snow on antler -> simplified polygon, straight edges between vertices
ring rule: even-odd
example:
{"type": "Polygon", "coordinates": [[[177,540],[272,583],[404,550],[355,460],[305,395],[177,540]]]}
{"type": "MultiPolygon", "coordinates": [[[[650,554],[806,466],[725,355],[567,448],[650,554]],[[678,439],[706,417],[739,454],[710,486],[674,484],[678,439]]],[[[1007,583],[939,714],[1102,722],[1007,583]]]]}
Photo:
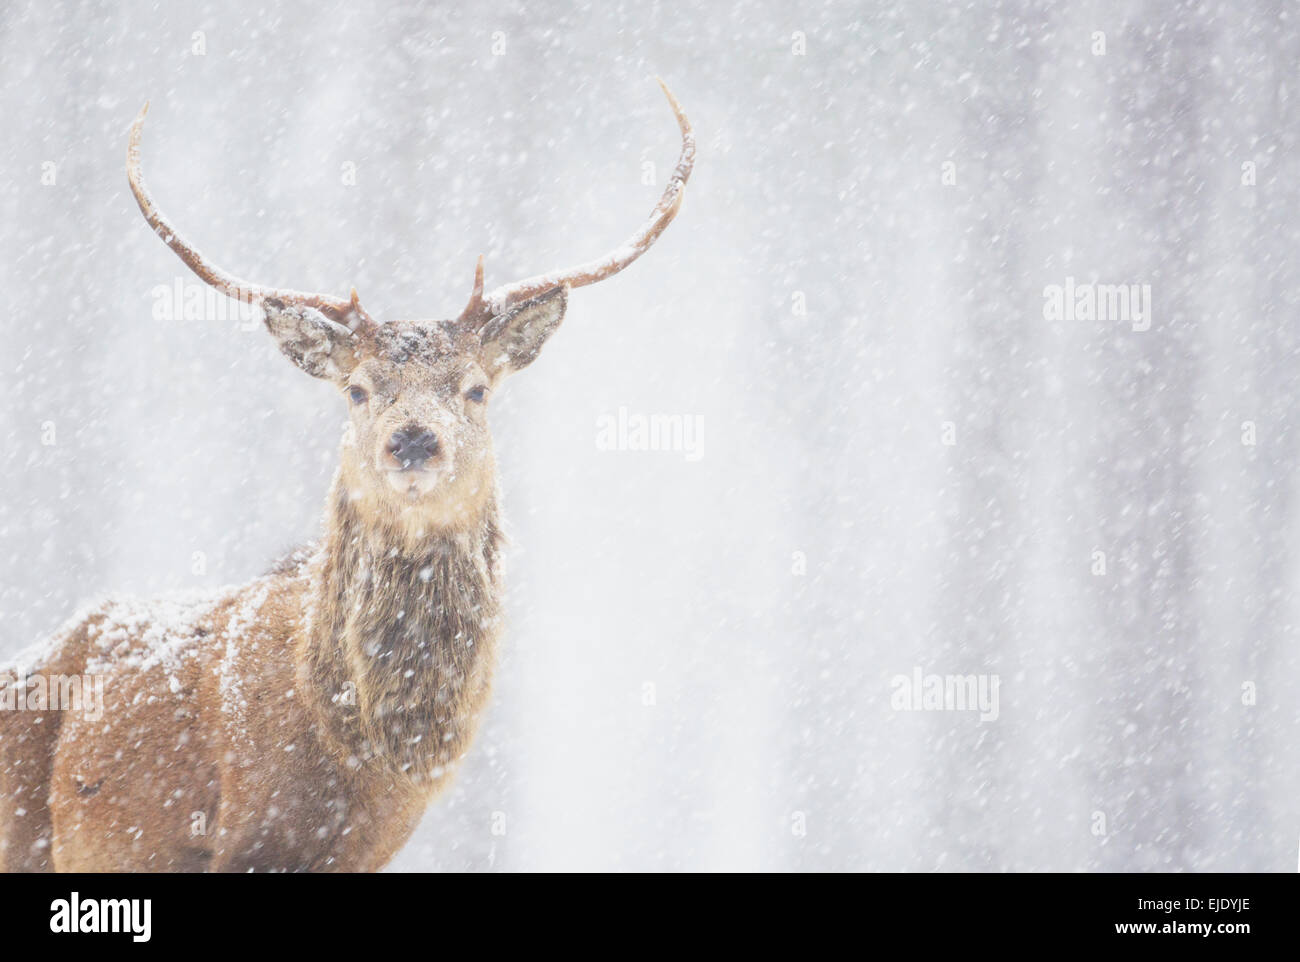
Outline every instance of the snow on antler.
{"type": "Polygon", "coordinates": [[[678,213],[684,196],[684,187],[692,171],[695,157],[695,141],[690,123],[681,105],[663,81],[659,79],[660,86],[667,98],[679,124],[682,142],[678,163],[660,200],[647,220],[622,244],[600,258],[568,268],[545,273],[496,288],[485,296],[482,292],[482,257],[477,268],[474,294],[460,318],[461,324],[479,328],[492,316],[511,306],[561,286],[576,288],[599,282],[626,268],[650,248],[678,213]]]}

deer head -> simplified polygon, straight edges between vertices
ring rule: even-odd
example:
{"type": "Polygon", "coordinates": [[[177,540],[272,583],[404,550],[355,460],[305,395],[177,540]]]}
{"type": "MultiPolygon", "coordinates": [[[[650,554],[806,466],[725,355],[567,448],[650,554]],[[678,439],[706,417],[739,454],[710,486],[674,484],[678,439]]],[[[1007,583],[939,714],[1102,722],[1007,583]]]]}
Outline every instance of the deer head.
{"type": "Polygon", "coordinates": [[[131,129],[126,166],[131,188],[144,216],[159,236],[201,280],[224,294],[264,309],[266,326],[284,354],[303,371],[336,384],[352,415],[343,448],[342,477],[351,496],[417,533],[427,526],[449,526],[469,517],[493,494],[495,471],[485,407],[506,376],[531,364],[564,317],[569,289],[598,282],[624,269],[648,249],[677,214],[694,160],[695,147],[691,127],[678,101],[660,80],[678,122],[683,140],[679,161],[660,200],[645,223],[621,245],[602,258],[567,269],[534,276],[484,293],[484,262],[479,257],[470,301],[455,320],[377,322],[362,306],[354,287],[349,298],[255,285],[237,278],[212,264],[174,229],[150,198],[140,170],[140,139],[149,104],[141,110],[131,129]]]}

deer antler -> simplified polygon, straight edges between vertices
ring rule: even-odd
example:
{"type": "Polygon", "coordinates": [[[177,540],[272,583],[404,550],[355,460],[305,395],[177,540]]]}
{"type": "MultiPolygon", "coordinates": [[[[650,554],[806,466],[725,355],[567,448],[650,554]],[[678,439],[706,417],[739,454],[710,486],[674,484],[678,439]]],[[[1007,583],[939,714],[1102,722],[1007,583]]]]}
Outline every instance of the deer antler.
{"type": "Polygon", "coordinates": [[[143,125],[149,108],[147,101],[132,124],[127,153],[127,171],[131,189],[146,220],[160,237],[201,280],[230,297],[259,305],[266,301],[273,301],[285,305],[300,305],[314,308],[355,331],[370,330],[377,324],[361,307],[354,287],[349,300],[323,294],[264,287],[237,278],[211,263],[191,244],[181,236],[156,206],[144,182],[140,160],[140,143],[143,125]]]}
{"type": "Polygon", "coordinates": [[[483,295],[485,259],[483,255],[479,255],[476,265],[474,284],[469,301],[459,317],[462,321],[479,316],[489,309],[483,295]]]}
{"type": "Polygon", "coordinates": [[[478,329],[493,315],[498,314],[511,305],[561,286],[573,288],[589,285],[605,279],[626,268],[652,246],[680,209],[685,185],[692,171],[695,157],[695,142],[691,126],[681,105],[663,81],[657,79],[676,117],[682,135],[682,146],[677,165],[661,198],[646,222],[621,245],[601,258],[558,271],[538,275],[496,288],[486,295],[482,294],[483,260],[479,258],[474,293],[458,322],[478,329]]]}

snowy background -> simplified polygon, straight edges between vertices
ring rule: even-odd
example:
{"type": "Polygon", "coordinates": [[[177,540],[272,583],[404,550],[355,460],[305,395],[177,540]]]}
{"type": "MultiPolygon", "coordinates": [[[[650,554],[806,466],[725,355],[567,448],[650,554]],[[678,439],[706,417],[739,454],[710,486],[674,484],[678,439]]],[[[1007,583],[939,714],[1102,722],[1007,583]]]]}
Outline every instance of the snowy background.
{"type": "Polygon", "coordinates": [[[394,869],[1294,870],[1299,829],[1300,342],[1296,223],[1300,223],[1300,11],[1283,2],[837,2],[304,4],[271,11],[182,3],[10,2],[0,10],[1,171],[4,401],[0,414],[0,656],[47,634],[82,601],[105,592],[144,594],[249,580],[285,549],[315,536],[345,414],[337,393],[286,364],[263,331],[220,321],[156,321],[151,290],[190,276],[144,224],[126,187],[127,126],[146,98],[145,171],[159,204],[216,263],[258,282],[341,293],[354,283],[377,317],[450,317],[465,303],[476,254],[487,253],[488,286],[599,255],[619,242],[652,207],[679,146],[673,118],[651,78],[662,74],[688,110],[700,143],[683,213],[649,254],[620,277],[574,294],[566,323],[535,366],[508,385],[492,412],[510,531],[507,634],[489,716],[456,781],[393,864],[394,869]],[[1000,716],[892,710],[891,678],[912,672],[999,675],[1000,716]],[[1153,322],[1044,319],[1044,289],[1067,280],[1151,285],[1153,322]],[[597,421],[619,410],[703,417],[703,454],[599,450],[597,421]]]}

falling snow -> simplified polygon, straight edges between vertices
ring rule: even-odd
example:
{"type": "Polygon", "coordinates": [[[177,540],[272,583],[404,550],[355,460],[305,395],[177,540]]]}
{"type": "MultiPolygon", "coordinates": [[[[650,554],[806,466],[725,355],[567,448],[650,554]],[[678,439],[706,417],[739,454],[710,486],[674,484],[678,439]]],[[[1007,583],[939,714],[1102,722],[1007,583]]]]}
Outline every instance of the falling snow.
{"type": "MultiPolygon", "coordinates": [[[[150,99],[144,163],[157,202],[217,264],[259,283],[361,296],[374,317],[455,317],[469,296],[476,256],[486,254],[487,289],[605,255],[653,208],[677,158],[678,130],[652,78],[667,80],[694,122],[699,155],[680,215],[653,249],[618,277],[571,293],[566,321],[538,360],[489,402],[507,531],[506,628],[488,712],[449,789],[434,802],[392,869],[1290,870],[1296,867],[1300,668],[1300,271],[1300,136],[1297,13],[1274,2],[739,2],[690,10],[635,3],[325,4],[245,17],[185,0],[88,15],[79,4],[18,2],[3,15],[2,276],[8,295],[0,418],[0,657],[29,665],[72,612],[95,599],[198,594],[207,601],[112,602],[93,640],[96,656],[157,664],[178,699],[196,622],[230,584],[250,584],[288,550],[316,538],[348,408],[345,396],[289,365],[257,319],[195,317],[161,299],[192,278],[139,217],[123,168],[128,124],[150,99]],[[703,419],[701,456],[598,445],[598,424],[620,410],[703,419]],[[1101,300],[1149,284],[1149,313],[1046,310],[1069,285],[1101,300]],[[955,705],[965,676],[998,680],[996,718],[955,705]]],[[[230,718],[248,717],[240,676],[220,680],[230,718]]],[[[266,594],[252,593],[235,618],[253,627],[266,594]]]]}

